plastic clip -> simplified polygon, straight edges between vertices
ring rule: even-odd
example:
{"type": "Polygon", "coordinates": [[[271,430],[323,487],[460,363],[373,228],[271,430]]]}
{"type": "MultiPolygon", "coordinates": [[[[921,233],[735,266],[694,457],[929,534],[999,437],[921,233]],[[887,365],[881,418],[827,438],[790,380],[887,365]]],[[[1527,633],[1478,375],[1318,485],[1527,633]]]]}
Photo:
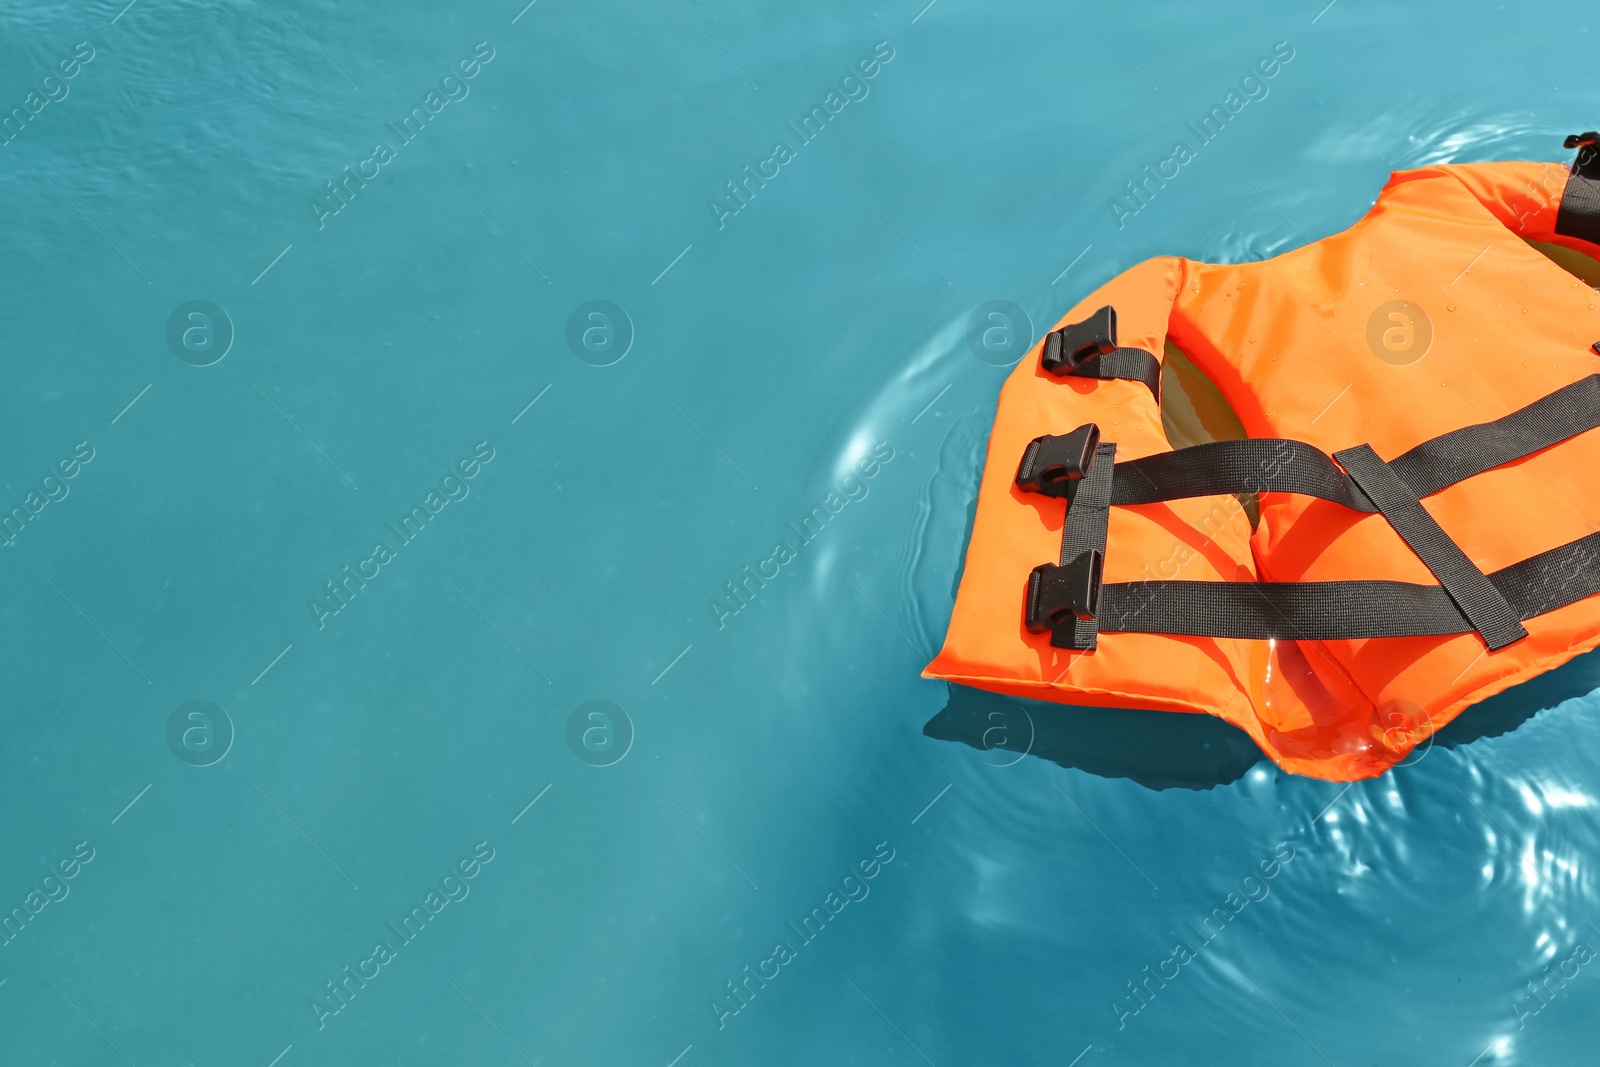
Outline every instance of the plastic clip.
{"type": "Polygon", "coordinates": [[[1059,376],[1071,375],[1088,360],[1110,353],[1117,348],[1117,319],[1115,309],[1108,304],[1083,321],[1059,328],[1046,336],[1041,358],[1041,365],[1047,372],[1059,376]]]}
{"type": "Polygon", "coordinates": [[[1094,649],[1095,632],[1092,628],[1081,636],[1074,620],[1094,620],[1098,609],[1102,583],[1103,553],[1091,549],[1080,554],[1064,566],[1046,563],[1034,568],[1029,577],[1025,617],[1026,628],[1033,633],[1051,633],[1053,646],[1081,650],[1094,649]]]}
{"type": "Polygon", "coordinates": [[[1046,435],[1035,438],[1026,449],[1016,476],[1016,485],[1024,491],[1055,497],[1069,497],[1071,484],[1084,478],[1091,468],[1100,439],[1100,431],[1098,425],[1090,422],[1064,435],[1046,435]]]}

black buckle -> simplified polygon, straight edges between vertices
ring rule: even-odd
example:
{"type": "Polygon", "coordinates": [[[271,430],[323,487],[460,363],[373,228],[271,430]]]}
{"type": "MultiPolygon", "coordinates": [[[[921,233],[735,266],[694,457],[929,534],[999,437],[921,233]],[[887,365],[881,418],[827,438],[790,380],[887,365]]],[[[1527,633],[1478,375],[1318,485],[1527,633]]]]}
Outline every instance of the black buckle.
{"type": "Polygon", "coordinates": [[[1590,131],[1581,134],[1569,135],[1565,138],[1564,147],[1569,150],[1576,149],[1577,155],[1572,165],[1572,173],[1587,178],[1595,178],[1600,171],[1600,132],[1590,131]]]}
{"type": "Polygon", "coordinates": [[[1035,438],[1028,446],[1020,464],[1016,478],[1016,485],[1024,491],[1055,497],[1069,497],[1071,483],[1081,480],[1090,471],[1100,439],[1098,424],[1089,423],[1063,435],[1046,435],[1035,438]]]}
{"type": "Polygon", "coordinates": [[[1092,549],[1079,554],[1065,566],[1047,563],[1034,568],[1029,577],[1025,618],[1026,628],[1033,633],[1052,633],[1052,646],[1081,650],[1094,649],[1096,632],[1094,628],[1083,629],[1073,625],[1076,620],[1093,621],[1098,610],[1102,583],[1103,553],[1092,549]]]}
{"type": "Polygon", "coordinates": [[[1108,304],[1092,314],[1089,318],[1053,331],[1046,337],[1041,359],[1043,369],[1058,376],[1074,374],[1083,363],[1093,358],[1110,353],[1117,348],[1117,322],[1115,309],[1108,304]]]}

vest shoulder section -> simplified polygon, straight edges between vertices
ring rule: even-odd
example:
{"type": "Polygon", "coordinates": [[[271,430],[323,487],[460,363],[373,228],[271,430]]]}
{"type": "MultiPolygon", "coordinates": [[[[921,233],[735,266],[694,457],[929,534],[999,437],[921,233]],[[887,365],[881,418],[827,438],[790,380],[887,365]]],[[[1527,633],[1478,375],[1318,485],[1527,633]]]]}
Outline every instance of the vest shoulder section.
{"type": "MultiPolygon", "coordinates": [[[[1535,241],[1565,243],[1557,233],[1557,220],[1569,177],[1569,168],[1563,164],[1521,161],[1443,164],[1395,172],[1379,197],[1380,202],[1397,187],[1419,183],[1438,183],[1441,205],[1448,204],[1455,187],[1463,188],[1496,219],[1516,236],[1535,241]]],[[[1419,188],[1406,190],[1427,200],[1430,195],[1419,188]]]]}

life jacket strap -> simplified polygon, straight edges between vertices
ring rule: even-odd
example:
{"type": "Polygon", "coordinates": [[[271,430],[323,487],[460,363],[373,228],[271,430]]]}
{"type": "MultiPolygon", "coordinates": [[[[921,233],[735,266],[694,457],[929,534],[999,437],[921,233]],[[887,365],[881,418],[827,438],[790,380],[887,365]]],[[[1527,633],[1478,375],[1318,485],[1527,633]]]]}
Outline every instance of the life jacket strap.
{"type": "Polygon", "coordinates": [[[1600,245],[1600,133],[1593,131],[1566,137],[1565,148],[1578,150],[1558,211],[1555,232],[1560,235],[1576,238],[1600,245]]]}
{"type": "Polygon", "coordinates": [[[1332,501],[1354,510],[1372,512],[1377,510],[1330,455],[1310,444],[1292,439],[1250,438],[1205,443],[1119,463],[1113,475],[1112,501],[1114,505],[1128,506],[1205,496],[1274,492],[1293,493],[1332,501]]]}
{"type": "Polygon", "coordinates": [[[1427,511],[1415,490],[1400,477],[1393,466],[1383,461],[1369,445],[1362,444],[1334,454],[1354,482],[1368,496],[1396,532],[1433,573],[1456,606],[1478,632],[1490,651],[1496,651],[1528,636],[1517,615],[1498,590],[1427,511]]]}
{"type": "MultiPolygon", "coordinates": [[[[1379,510],[1332,457],[1308,443],[1288,439],[1250,438],[1201,444],[1115,464],[1110,502],[1119,507],[1204,496],[1274,492],[1296,493],[1332,501],[1351,509],[1371,513],[1379,510]]],[[[1458,482],[1535,453],[1581,433],[1600,428],[1600,373],[1585,377],[1497,420],[1463,427],[1424,442],[1387,463],[1422,499],[1458,482]]],[[[1060,452],[1048,443],[1073,437],[1069,434],[1035,439],[1041,458],[1060,452]]],[[[1019,476],[1019,487],[1041,493],[1049,490],[1026,485],[1019,476]]],[[[1083,435],[1086,426],[1072,432],[1083,435]]]]}
{"type": "Polygon", "coordinates": [[[1053,647],[1092,652],[1097,646],[1096,618],[1101,567],[1106,544],[1116,447],[1114,443],[1096,443],[1081,476],[1066,482],[1068,507],[1063,526],[1059,565],[1045,564],[1035,568],[1030,577],[1025,610],[1025,624],[1032,633],[1050,632],[1053,647]]]}
{"type": "MultiPolygon", "coordinates": [[[[1234,639],[1327,641],[1376,638],[1460,635],[1476,629],[1444,587],[1382,580],[1351,580],[1319,582],[1152,581],[1103,584],[1098,601],[1097,625],[1101,631],[1157,633],[1234,639]]],[[[1485,575],[1520,620],[1531,619],[1600,593],[1600,536],[1598,532],[1485,575]]]]}
{"type": "Polygon", "coordinates": [[[1467,426],[1433,438],[1386,462],[1365,443],[1329,456],[1310,444],[1293,440],[1247,439],[1200,445],[1117,464],[1114,443],[1103,442],[1095,424],[1031,442],[1018,469],[1017,485],[1027,491],[1068,498],[1059,564],[1044,564],[1031,574],[1024,617],[1030,632],[1051,632],[1054,647],[1093,651],[1099,632],[1150,632],[1222,637],[1326,640],[1477,632],[1493,652],[1527,636],[1521,621],[1600,591],[1600,533],[1486,576],[1422,506],[1422,497],[1600,426],[1600,375],[1588,376],[1494,421],[1467,426]],[[1257,492],[1292,492],[1323,498],[1365,513],[1380,513],[1439,580],[1437,587],[1382,580],[1306,583],[1149,581],[1098,587],[1110,508],[1200,496],[1257,492]],[[1542,583],[1539,590],[1510,589],[1524,580],[1542,583]]]}
{"type": "Polygon", "coordinates": [[[1058,377],[1080,377],[1104,380],[1123,379],[1143,382],[1159,403],[1161,364],[1154,355],[1142,349],[1117,346],[1117,319],[1114,307],[1108,305],[1099,309],[1088,318],[1053,331],[1046,336],[1041,355],[1041,368],[1058,377]]]}

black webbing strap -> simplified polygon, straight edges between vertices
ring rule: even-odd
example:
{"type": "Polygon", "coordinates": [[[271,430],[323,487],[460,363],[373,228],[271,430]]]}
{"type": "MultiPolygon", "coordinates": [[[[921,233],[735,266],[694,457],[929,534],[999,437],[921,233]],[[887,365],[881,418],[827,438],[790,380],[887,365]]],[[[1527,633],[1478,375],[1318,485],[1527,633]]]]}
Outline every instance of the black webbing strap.
{"type": "MultiPolygon", "coordinates": [[[[1366,513],[1378,510],[1330,457],[1312,445],[1293,440],[1256,438],[1207,443],[1117,464],[1111,498],[1113,505],[1132,505],[1192,497],[1257,492],[1289,492],[1326,499],[1366,513]]],[[[1420,497],[1426,497],[1450,485],[1527,456],[1579,434],[1600,427],[1600,373],[1583,378],[1495,421],[1463,427],[1421,443],[1387,464],[1420,497]]]]}
{"type": "Polygon", "coordinates": [[[1070,376],[1098,379],[1123,379],[1141,382],[1149,388],[1154,398],[1159,402],[1160,396],[1161,363],[1149,352],[1139,348],[1121,347],[1106,354],[1090,358],[1069,372],[1070,376]]]}
{"type": "Polygon", "coordinates": [[[1451,599],[1484,640],[1490,651],[1495,651],[1528,636],[1517,615],[1498,590],[1427,511],[1413,487],[1407,484],[1390,464],[1385,463],[1369,445],[1362,444],[1334,454],[1356,485],[1372,500],[1389,524],[1432,572],[1451,599]]]}
{"type": "Polygon", "coordinates": [[[1389,463],[1423,497],[1463,480],[1547,448],[1569,438],[1600,427],[1600,374],[1587,376],[1497,420],[1461,428],[1424,442],[1389,463]]]}
{"type": "Polygon", "coordinates": [[[1557,234],[1600,244],[1600,148],[1595,139],[1600,136],[1592,132],[1569,137],[1567,147],[1579,149],[1559,207],[1555,230],[1557,234]]]}
{"type": "MultiPolygon", "coordinates": [[[[1238,639],[1337,640],[1463,634],[1474,630],[1444,587],[1382,580],[1353,580],[1325,582],[1261,582],[1155,581],[1105,584],[1101,591],[1097,622],[1102,631],[1171,634],[1238,639]]],[[[1600,534],[1592,534],[1485,576],[1521,620],[1531,619],[1600,593],[1600,534]]]]}
{"type": "Polygon", "coordinates": [[[1183,448],[1117,464],[1111,495],[1112,504],[1124,506],[1203,496],[1265,492],[1296,493],[1334,501],[1350,508],[1370,512],[1376,510],[1328,454],[1307,443],[1287,439],[1250,438],[1212,442],[1183,448]]]}
{"type": "Polygon", "coordinates": [[[1066,436],[1036,439],[1017,477],[1023,489],[1070,498],[1060,565],[1038,567],[1030,581],[1027,615],[1030,629],[1049,628],[1056,647],[1094,649],[1097,632],[1143,632],[1222,637],[1328,640],[1478,632],[1492,651],[1526,636],[1521,621],[1600,592],[1600,534],[1485,576],[1429,515],[1420,498],[1600,426],[1600,375],[1590,375],[1495,421],[1460,428],[1420,444],[1387,464],[1366,444],[1329,456],[1301,441],[1262,439],[1216,442],[1117,464],[1112,443],[1099,443],[1085,471],[1081,455],[1099,435],[1092,424],[1066,436]],[[1103,559],[1108,507],[1198,496],[1263,491],[1294,492],[1331,500],[1363,513],[1380,512],[1441,582],[1437,587],[1381,580],[1289,583],[1156,581],[1100,585],[1097,568],[1078,566],[1088,551],[1103,559]],[[1067,447],[1088,431],[1082,446],[1067,447]]]}
{"type": "MultiPolygon", "coordinates": [[[[1067,512],[1062,531],[1060,565],[1065,567],[1087,551],[1105,553],[1112,478],[1116,448],[1115,443],[1101,443],[1096,446],[1094,460],[1083,478],[1069,483],[1067,512]]],[[[1098,631],[1095,619],[1070,617],[1055,628],[1052,643],[1057,647],[1086,651],[1096,649],[1098,631]]]]}

